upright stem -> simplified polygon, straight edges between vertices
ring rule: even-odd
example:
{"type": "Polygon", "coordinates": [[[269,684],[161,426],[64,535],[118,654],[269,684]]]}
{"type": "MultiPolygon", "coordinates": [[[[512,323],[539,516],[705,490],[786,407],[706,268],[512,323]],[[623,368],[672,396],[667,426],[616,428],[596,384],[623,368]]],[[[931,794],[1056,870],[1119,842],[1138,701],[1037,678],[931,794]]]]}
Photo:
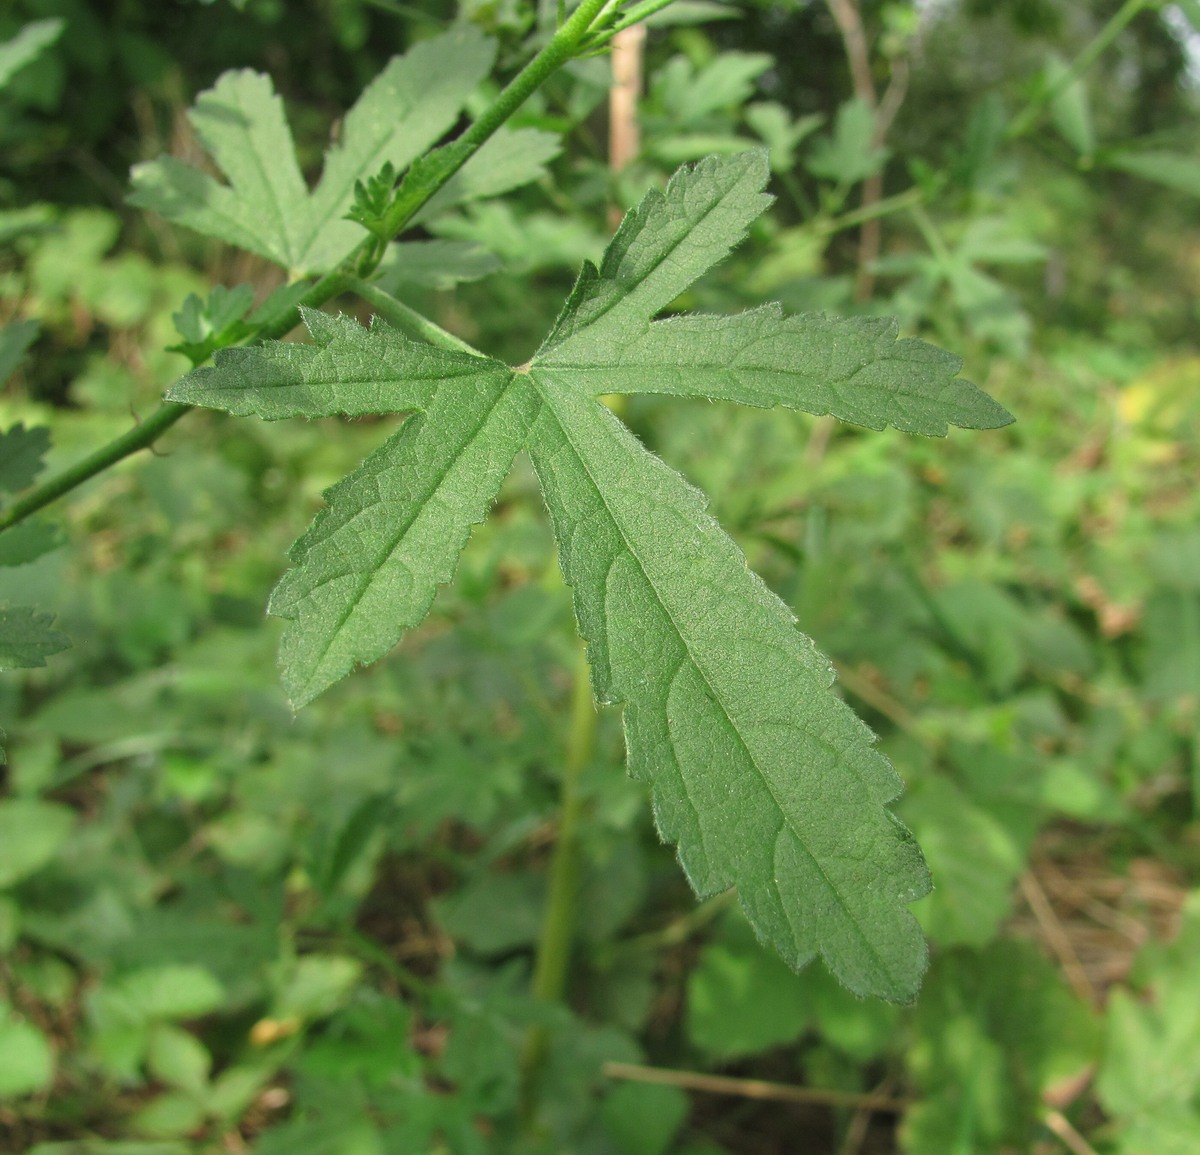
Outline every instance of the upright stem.
{"type": "MultiPolygon", "coordinates": [[[[560,785],[560,811],[559,828],[550,866],[550,887],[539,939],[531,989],[535,997],[546,1002],[561,1002],[565,991],[574,925],[579,869],[579,827],[582,804],[579,780],[595,749],[597,718],[585,648],[581,640],[577,651],[570,725],[560,785]]],[[[537,1100],[537,1081],[545,1055],[548,1034],[544,1027],[534,1026],[527,1035],[521,1060],[522,1114],[529,1126],[535,1121],[537,1100]]]]}

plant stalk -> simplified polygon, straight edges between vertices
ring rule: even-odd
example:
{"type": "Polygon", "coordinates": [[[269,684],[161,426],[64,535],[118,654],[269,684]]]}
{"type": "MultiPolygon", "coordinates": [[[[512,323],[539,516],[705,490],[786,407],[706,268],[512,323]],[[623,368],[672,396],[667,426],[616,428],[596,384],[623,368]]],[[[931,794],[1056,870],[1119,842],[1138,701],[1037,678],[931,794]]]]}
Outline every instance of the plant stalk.
{"type": "Polygon", "coordinates": [[[449,350],[466,353],[475,356],[485,356],[480,351],[440,326],[419,312],[372,283],[354,277],[348,284],[348,289],[355,293],[376,310],[377,314],[394,327],[410,336],[449,350]]]}
{"type": "MultiPolygon", "coordinates": [[[[574,925],[579,869],[579,829],[582,807],[580,779],[595,750],[597,715],[584,643],[578,643],[569,734],[560,784],[560,812],[559,828],[550,866],[550,887],[538,944],[531,987],[534,997],[545,1002],[561,1002],[565,991],[574,925]]],[[[546,1027],[534,1026],[527,1033],[521,1058],[521,1110],[527,1126],[531,1126],[536,1117],[538,1076],[544,1060],[548,1039],[546,1027]]]]}
{"type": "MultiPolygon", "coordinates": [[[[164,400],[147,419],[40,485],[0,513],[0,532],[18,523],[125,458],[149,447],[194,407],[164,400]]],[[[316,282],[303,298],[303,305],[317,307],[346,289],[346,278],[338,274],[329,274],[316,282]]],[[[299,318],[298,308],[294,308],[259,329],[254,336],[254,342],[282,336],[293,329],[299,318]]]]}
{"type": "Polygon", "coordinates": [[[558,68],[577,55],[593,24],[610,0],[584,0],[544,47],[513,79],[472,125],[442,151],[446,165],[437,173],[437,181],[426,187],[413,187],[406,193],[402,182],[396,199],[386,217],[386,232],[395,237],[432,197],[558,68]]]}

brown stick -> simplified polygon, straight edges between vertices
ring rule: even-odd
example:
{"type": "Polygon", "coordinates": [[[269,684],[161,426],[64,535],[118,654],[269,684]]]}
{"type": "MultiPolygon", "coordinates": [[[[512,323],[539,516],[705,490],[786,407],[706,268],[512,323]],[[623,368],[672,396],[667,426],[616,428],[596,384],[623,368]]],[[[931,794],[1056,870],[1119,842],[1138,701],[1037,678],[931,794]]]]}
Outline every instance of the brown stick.
{"type": "Polygon", "coordinates": [[[601,1069],[607,1077],[655,1084],[676,1086],[688,1090],[758,1099],[808,1103],[829,1106],[840,1106],[898,1114],[902,1113],[911,1105],[910,1101],[877,1095],[808,1088],[759,1080],[713,1075],[616,1062],[606,1062],[601,1069]]]}
{"type": "Polygon", "coordinates": [[[612,65],[613,81],[609,99],[609,162],[612,172],[619,172],[637,157],[640,147],[640,135],[637,112],[642,83],[642,63],[646,29],[643,24],[637,24],[617,32],[612,41],[612,65]]]}
{"type": "Polygon", "coordinates": [[[1094,1006],[1097,1002],[1097,995],[1068,937],[1035,875],[1030,871],[1020,877],[1020,888],[1046,938],[1048,944],[1058,958],[1069,984],[1081,998],[1094,1006]]]}
{"type": "MultiPolygon", "coordinates": [[[[855,94],[873,113],[872,146],[881,147],[907,91],[908,75],[907,61],[900,57],[893,63],[891,79],[881,101],[872,79],[869,50],[857,0],[826,0],[841,35],[849,64],[855,94]]],[[[876,279],[870,269],[879,256],[882,245],[882,222],[877,216],[865,221],[860,230],[854,299],[861,301],[870,300],[876,279]]],[[[883,195],[883,174],[878,172],[867,177],[863,184],[861,207],[868,210],[879,202],[883,195]]]]}
{"type": "Polygon", "coordinates": [[[1057,1136],[1074,1155],[1097,1155],[1096,1151],[1074,1127],[1066,1117],[1056,1110],[1050,1110],[1046,1115],[1043,1120],[1048,1129],[1057,1136]]]}

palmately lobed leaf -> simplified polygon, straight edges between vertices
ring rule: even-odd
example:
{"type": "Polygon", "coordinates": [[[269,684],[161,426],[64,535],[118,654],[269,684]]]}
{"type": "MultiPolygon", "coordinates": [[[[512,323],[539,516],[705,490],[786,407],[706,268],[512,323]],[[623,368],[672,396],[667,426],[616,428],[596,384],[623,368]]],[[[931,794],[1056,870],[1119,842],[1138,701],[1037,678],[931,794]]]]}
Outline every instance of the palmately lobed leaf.
{"type": "MultiPolygon", "coordinates": [[[[224,182],[185,162],[167,156],[134,167],[130,203],[158,212],[168,219],[261,256],[297,274],[325,272],[337,266],[366,235],[361,226],[344,218],[354,203],[355,182],[367,181],[387,164],[401,172],[420,158],[452,126],[469,95],[490,72],[496,45],[471,24],[463,24],[420,42],[385,66],[342,120],[340,139],[329,148],[322,176],[310,193],[297,162],[294,143],[282,103],[268,76],[248,70],[229,71],[198,98],[188,117],[200,141],[226,178],[224,182]]],[[[476,154],[443,192],[437,208],[427,206],[425,218],[460,200],[491,196],[536,179],[560,147],[556,136],[532,128],[506,133],[476,154]]]]}
{"type": "Polygon", "coordinates": [[[917,340],[900,340],[890,320],[784,316],[776,305],[731,317],[652,318],[739,241],[766,204],[767,156],[760,152],[703,161],[674,175],[665,193],[651,193],[626,219],[598,267],[586,265],[549,338],[522,372],[488,358],[416,343],[380,323],[367,332],[351,320],[306,312],[312,345],[274,343],[218,354],[216,367],[191,373],[170,397],[268,418],[412,411],[404,425],[356,471],[326,493],[328,505],[291,551],[294,563],[273,594],[270,611],[291,619],[280,654],[285,686],[300,706],[357,665],[377,659],[426,614],[439,584],[449,580],[472,525],[483,518],[517,452],[526,447],[540,479],[601,701],[623,703],[631,772],[650,783],[658,827],[702,896],[733,886],[757,933],[796,968],[819,954],[851,991],[903,1001],[913,998],[926,965],[925,942],[907,906],[929,890],[929,876],[913,837],[887,808],[902,785],[866,727],[832,691],[833,670],[709,514],[703,496],[637,441],[595,394],[629,392],[679,393],[828,413],[869,426],[943,435],[950,424],[996,428],[1012,418],[958,374],[960,359],[917,340]]]}
{"type": "Polygon", "coordinates": [[[71,647],[71,642],[67,636],[53,627],[54,615],[40,612],[29,606],[18,606],[0,609],[0,669],[44,667],[46,657],[71,647]]]}

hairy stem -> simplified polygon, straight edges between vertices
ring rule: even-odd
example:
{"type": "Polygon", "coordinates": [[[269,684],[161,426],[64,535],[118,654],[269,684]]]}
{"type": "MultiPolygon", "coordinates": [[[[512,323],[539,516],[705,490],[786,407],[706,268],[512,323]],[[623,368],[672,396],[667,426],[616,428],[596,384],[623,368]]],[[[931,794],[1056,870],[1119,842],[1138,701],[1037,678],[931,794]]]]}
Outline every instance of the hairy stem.
{"type": "Polygon", "coordinates": [[[153,414],[130,430],[50,479],[0,513],[0,531],[13,526],[56,500],[82,483],[128,456],[148,447],[188,412],[191,406],[163,401],[153,414]]]}
{"type": "MultiPolygon", "coordinates": [[[[0,532],[22,521],[123,459],[149,447],[193,408],[189,405],[163,401],[150,417],[40,485],[0,514],[0,532]]],[[[302,300],[302,304],[317,308],[346,288],[345,277],[330,273],[315,283],[302,300]]],[[[297,324],[299,317],[298,307],[290,310],[263,326],[255,335],[255,342],[285,335],[297,324]]]]}

